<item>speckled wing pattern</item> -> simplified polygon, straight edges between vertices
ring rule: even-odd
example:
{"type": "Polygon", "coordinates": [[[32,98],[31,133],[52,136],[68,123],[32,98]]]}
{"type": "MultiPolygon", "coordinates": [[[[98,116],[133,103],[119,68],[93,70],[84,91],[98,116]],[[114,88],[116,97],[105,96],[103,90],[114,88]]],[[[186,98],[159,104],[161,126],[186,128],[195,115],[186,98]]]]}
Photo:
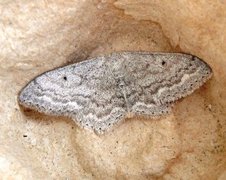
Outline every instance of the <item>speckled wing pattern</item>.
{"type": "Polygon", "coordinates": [[[153,116],[158,116],[169,113],[172,103],[177,100],[190,94],[206,82],[212,76],[212,70],[205,62],[194,56],[185,54],[175,53],[159,53],[137,52],[121,52],[95,58],[78,63],[69,65],[46,72],[38,76],[25,86],[20,93],[18,99],[20,104],[26,107],[48,114],[53,115],[66,116],[72,118],[79,126],[93,130],[98,134],[102,134],[116,124],[120,122],[130,115],[153,116]]]}

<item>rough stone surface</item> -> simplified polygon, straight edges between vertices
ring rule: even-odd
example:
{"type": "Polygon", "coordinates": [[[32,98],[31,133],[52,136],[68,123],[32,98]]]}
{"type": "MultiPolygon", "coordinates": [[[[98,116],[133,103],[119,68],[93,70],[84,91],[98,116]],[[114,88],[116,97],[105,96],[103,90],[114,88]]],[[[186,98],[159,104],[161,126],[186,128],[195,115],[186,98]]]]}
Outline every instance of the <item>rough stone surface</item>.
{"type": "Polygon", "coordinates": [[[163,1],[143,0],[138,3],[134,0],[102,1],[86,1],[73,0],[65,1],[57,0],[53,2],[47,1],[9,1],[0,2],[0,89],[0,177],[19,179],[63,179],[67,178],[88,179],[124,179],[128,178],[133,179],[224,179],[226,168],[226,151],[225,147],[226,133],[226,73],[225,69],[226,65],[226,17],[225,12],[226,4],[225,0],[217,1],[163,1]],[[193,54],[203,59],[212,67],[214,76],[207,84],[185,99],[176,104],[172,113],[168,116],[157,120],[141,119],[129,119],[118,128],[104,136],[99,136],[79,128],[69,119],[50,117],[30,111],[24,111],[18,106],[17,97],[20,89],[33,77],[49,69],[72,62],[116,51],[128,51],[151,51],[184,52],[193,54]]]}

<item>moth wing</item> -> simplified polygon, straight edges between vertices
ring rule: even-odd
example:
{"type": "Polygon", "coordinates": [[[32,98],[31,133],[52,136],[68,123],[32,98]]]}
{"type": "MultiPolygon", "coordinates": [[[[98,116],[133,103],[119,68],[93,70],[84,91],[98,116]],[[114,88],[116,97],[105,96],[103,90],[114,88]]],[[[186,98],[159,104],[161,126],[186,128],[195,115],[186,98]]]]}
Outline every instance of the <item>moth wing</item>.
{"type": "MultiPolygon", "coordinates": [[[[55,83],[59,84],[57,90],[59,91],[54,93],[61,93],[57,95],[58,101],[62,101],[64,98],[64,102],[58,106],[65,111],[59,113],[70,117],[81,127],[92,129],[99,134],[109,129],[114,125],[117,124],[125,118],[126,112],[125,101],[122,94],[118,88],[115,78],[110,70],[111,62],[106,62],[112,58],[105,56],[96,58],[77,64],[67,66],[62,69],[58,69],[57,72],[60,80],[55,80],[54,84],[55,83]]],[[[51,80],[51,74],[49,74],[50,78],[51,80]]],[[[53,87],[56,85],[50,85],[53,87]]]]}
{"type": "Polygon", "coordinates": [[[211,77],[212,73],[211,68],[207,64],[197,57],[185,54],[173,53],[147,53],[127,53],[123,54],[125,61],[122,68],[125,72],[125,84],[129,84],[125,88],[125,92],[127,99],[127,103],[129,104],[130,108],[133,113],[152,116],[166,114],[171,110],[171,106],[173,102],[192,93],[196,89],[202,85],[211,77]]]}

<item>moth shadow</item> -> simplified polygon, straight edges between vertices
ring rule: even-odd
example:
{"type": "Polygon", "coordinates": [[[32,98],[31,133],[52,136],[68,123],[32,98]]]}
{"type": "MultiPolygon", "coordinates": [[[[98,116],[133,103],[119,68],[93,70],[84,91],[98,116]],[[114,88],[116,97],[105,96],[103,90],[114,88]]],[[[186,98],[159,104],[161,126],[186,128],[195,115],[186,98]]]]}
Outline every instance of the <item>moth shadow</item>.
{"type": "Polygon", "coordinates": [[[62,116],[55,116],[49,115],[42,113],[39,112],[29,108],[21,107],[20,105],[20,109],[23,114],[27,118],[29,118],[29,121],[37,122],[42,123],[49,124],[53,124],[55,122],[64,122],[72,127],[73,130],[76,126],[76,124],[69,118],[62,116]]]}

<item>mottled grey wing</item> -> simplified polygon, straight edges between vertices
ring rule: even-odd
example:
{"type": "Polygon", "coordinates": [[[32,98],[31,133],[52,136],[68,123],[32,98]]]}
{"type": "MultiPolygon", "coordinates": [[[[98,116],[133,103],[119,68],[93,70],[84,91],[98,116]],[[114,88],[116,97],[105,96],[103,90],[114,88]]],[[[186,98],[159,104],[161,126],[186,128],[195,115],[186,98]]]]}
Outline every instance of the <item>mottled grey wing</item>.
{"type": "Polygon", "coordinates": [[[80,126],[92,129],[98,133],[102,133],[121,121],[130,113],[138,115],[158,116],[167,113],[170,109],[170,104],[180,98],[189,94],[202,85],[205,81],[211,77],[212,72],[209,66],[201,60],[196,57],[184,54],[170,53],[152,53],[130,52],[114,53],[112,55],[95,58],[84,62],[63,67],[44,73],[33,80],[24,88],[20,94],[19,99],[20,104],[48,114],[68,116],[75,120],[80,126]]]}
{"type": "MultiPolygon", "coordinates": [[[[121,70],[124,74],[122,80],[124,86],[122,89],[123,93],[124,91],[128,111],[138,115],[143,115],[156,116],[168,113],[171,110],[170,105],[173,102],[191,93],[205,82],[211,77],[212,72],[209,66],[201,60],[196,57],[190,55],[174,53],[152,53],[154,54],[146,53],[122,53],[120,59],[125,59],[121,66],[121,70]]],[[[117,70],[115,74],[118,74],[117,70]]]]}
{"type": "Polygon", "coordinates": [[[101,133],[125,118],[125,102],[119,90],[118,92],[117,84],[108,66],[106,66],[107,56],[101,57],[80,63],[67,66],[44,73],[33,80],[23,89],[19,97],[19,102],[25,106],[48,114],[68,116],[74,119],[80,126],[92,129],[98,133],[101,133]]]}

